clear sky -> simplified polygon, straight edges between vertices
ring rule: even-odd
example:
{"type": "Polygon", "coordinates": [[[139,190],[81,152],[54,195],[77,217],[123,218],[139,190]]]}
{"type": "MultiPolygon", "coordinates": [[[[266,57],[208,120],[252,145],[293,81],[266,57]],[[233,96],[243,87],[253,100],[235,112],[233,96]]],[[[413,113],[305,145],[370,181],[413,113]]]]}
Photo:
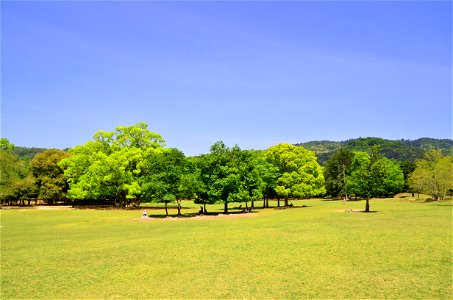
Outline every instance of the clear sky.
{"type": "Polygon", "coordinates": [[[141,121],[148,123],[150,130],[161,134],[169,147],[177,147],[188,155],[207,153],[214,142],[222,140],[229,146],[236,144],[245,149],[263,149],[280,142],[298,143],[313,140],[337,140],[373,136],[391,139],[452,138],[452,1],[446,1],[284,1],[219,1],[183,1],[175,2],[153,1],[37,1],[1,1],[1,134],[17,146],[66,148],[85,143],[98,129],[113,131],[117,125],[132,125],[141,121]]]}

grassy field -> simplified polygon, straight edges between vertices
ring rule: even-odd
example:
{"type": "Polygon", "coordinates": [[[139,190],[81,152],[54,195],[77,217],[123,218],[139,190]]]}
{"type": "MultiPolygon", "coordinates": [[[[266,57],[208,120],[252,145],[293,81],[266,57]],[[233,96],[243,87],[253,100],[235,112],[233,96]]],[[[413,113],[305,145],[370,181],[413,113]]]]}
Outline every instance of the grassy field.
{"type": "MultiPolygon", "coordinates": [[[[133,298],[409,298],[431,298],[452,299],[452,201],[423,203],[403,199],[372,199],[370,214],[344,211],[364,209],[364,201],[352,201],[345,204],[339,201],[308,200],[294,201],[295,208],[256,210],[251,214],[203,218],[179,219],[150,218],[145,221],[140,220],[141,210],[10,209],[1,211],[1,299],[22,298],[33,299],[70,298],[110,299],[133,298]]],[[[185,214],[198,211],[199,206],[188,202],[183,204],[185,214]]],[[[163,209],[147,209],[151,216],[163,216],[163,209]]],[[[222,211],[222,205],[209,207],[211,212],[222,211]]]]}

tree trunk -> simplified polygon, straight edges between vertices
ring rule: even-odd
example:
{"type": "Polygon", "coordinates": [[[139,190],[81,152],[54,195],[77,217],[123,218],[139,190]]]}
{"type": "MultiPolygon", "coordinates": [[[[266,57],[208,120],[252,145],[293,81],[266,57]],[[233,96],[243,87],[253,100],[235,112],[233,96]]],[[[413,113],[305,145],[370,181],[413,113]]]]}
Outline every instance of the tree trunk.
{"type": "Polygon", "coordinates": [[[254,200],[252,200],[251,203],[251,209],[254,208],[254,200]]]}
{"type": "Polygon", "coordinates": [[[228,204],[226,201],[224,204],[224,213],[227,214],[228,212],[228,204]]]}
{"type": "Polygon", "coordinates": [[[182,216],[181,215],[181,200],[179,199],[177,200],[178,204],[178,217],[182,216]]]}
{"type": "Polygon", "coordinates": [[[207,215],[205,214],[207,214],[206,203],[205,201],[203,204],[204,205],[204,209],[203,214],[207,215]]]}
{"type": "Polygon", "coordinates": [[[369,212],[370,211],[369,208],[369,195],[368,197],[367,195],[366,200],[365,212],[369,212]]]}
{"type": "Polygon", "coordinates": [[[266,206],[266,200],[267,199],[263,198],[263,208],[267,207],[266,206]]]}
{"type": "Polygon", "coordinates": [[[165,206],[166,216],[168,216],[168,213],[167,202],[165,202],[165,206]]]}
{"type": "Polygon", "coordinates": [[[266,201],[266,208],[269,208],[269,198],[267,198],[266,201]]]}
{"type": "Polygon", "coordinates": [[[288,199],[289,198],[285,197],[285,206],[288,206],[288,199]]]}
{"type": "Polygon", "coordinates": [[[280,207],[280,197],[278,197],[278,207],[280,207]]]}
{"type": "Polygon", "coordinates": [[[342,168],[343,182],[343,186],[345,197],[345,201],[349,200],[348,199],[348,197],[346,191],[346,168],[345,164],[342,164],[342,168]]]}

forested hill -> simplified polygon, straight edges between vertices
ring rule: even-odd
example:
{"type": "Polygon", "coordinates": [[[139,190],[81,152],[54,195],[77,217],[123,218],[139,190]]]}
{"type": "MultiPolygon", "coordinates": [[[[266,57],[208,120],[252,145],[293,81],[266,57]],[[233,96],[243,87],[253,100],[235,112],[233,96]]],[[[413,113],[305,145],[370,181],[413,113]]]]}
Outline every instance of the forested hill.
{"type": "Polygon", "coordinates": [[[435,149],[441,151],[443,154],[450,155],[453,147],[453,140],[449,139],[444,139],[422,138],[415,140],[390,140],[372,137],[360,138],[337,142],[335,141],[311,141],[309,142],[296,144],[310,150],[314,151],[318,158],[318,162],[323,165],[332,154],[341,147],[344,147],[353,151],[368,151],[372,145],[380,145],[381,153],[388,158],[398,160],[402,160],[415,161],[423,158],[425,152],[430,149],[435,149]]]}
{"type": "Polygon", "coordinates": [[[33,147],[31,148],[19,146],[15,146],[12,151],[15,154],[20,158],[22,159],[26,159],[30,160],[38,153],[40,153],[47,149],[43,148],[37,148],[33,147]]]}

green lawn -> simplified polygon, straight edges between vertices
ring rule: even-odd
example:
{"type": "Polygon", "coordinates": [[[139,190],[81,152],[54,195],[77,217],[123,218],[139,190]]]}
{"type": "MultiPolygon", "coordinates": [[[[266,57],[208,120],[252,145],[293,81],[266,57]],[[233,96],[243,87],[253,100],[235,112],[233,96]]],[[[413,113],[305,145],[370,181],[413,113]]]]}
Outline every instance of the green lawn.
{"type": "MultiPolygon", "coordinates": [[[[452,201],[426,203],[412,202],[407,199],[372,199],[371,206],[372,214],[345,212],[346,209],[364,209],[364,201],[343,202],[314,200],[292,201],[299,208],[256,210],[253,215],[202,219],[158,219],[139,221],[141,210],[95,210],[5,209],[1,211],[1,299],[22,298],[46,299],[55,298],[100,298],[104,299],[135,298],[408,298],[452,298],[452,201]]],[[[184,202],[184,213],[196,212],[200,206],[184,202]]],[[[163,209],[147,209],[151,216],[163,216],[163,209]]],[[[208,207],[213,212],[222,212],[222,205],[208,207]]],[[[175,214],[176,210],[171,208],[170,213],[175,214]]]]}

